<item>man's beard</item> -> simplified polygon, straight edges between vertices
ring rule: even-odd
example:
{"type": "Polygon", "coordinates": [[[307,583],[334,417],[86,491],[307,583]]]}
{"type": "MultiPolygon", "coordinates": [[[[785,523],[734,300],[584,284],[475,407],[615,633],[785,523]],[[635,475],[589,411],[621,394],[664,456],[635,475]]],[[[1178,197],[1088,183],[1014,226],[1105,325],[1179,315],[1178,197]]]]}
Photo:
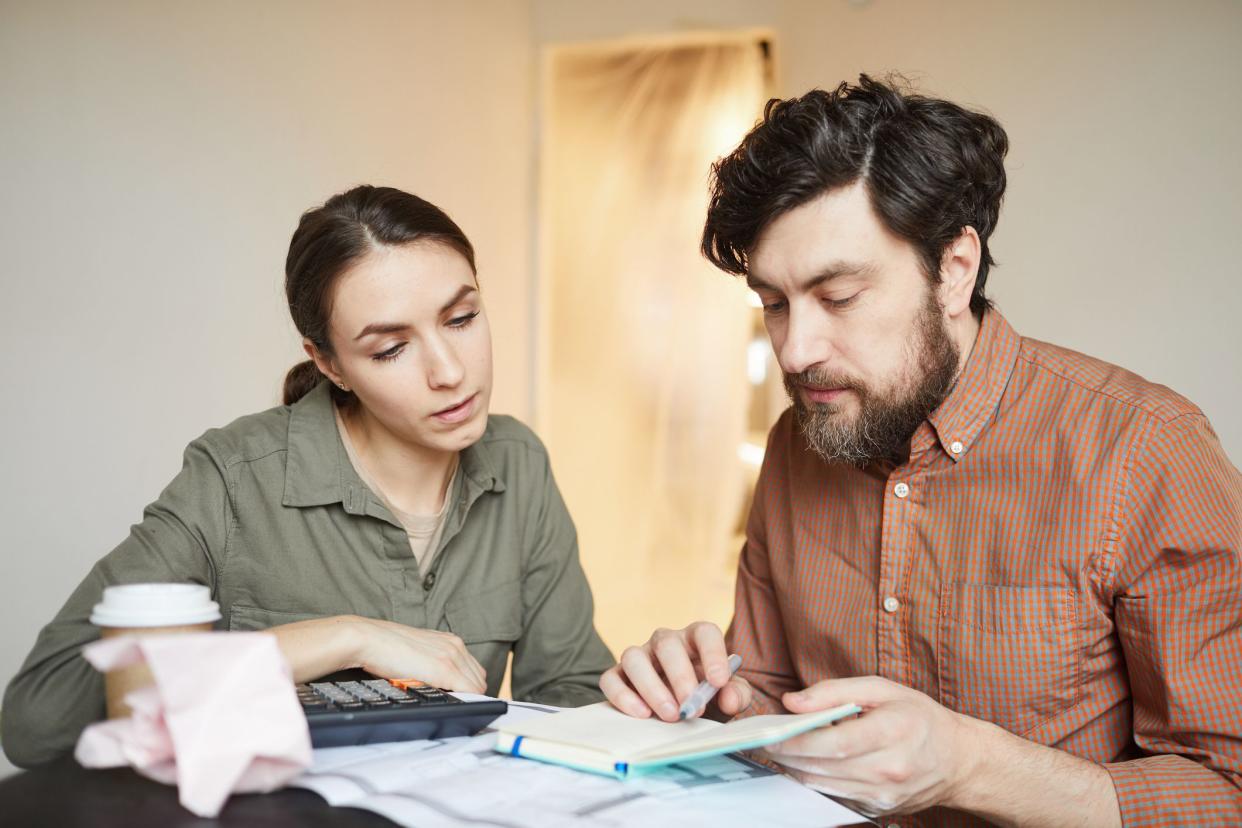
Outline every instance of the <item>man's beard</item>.
{"type": "Polygon", "coordinates": [[[955,379],[960,353],[941,316],[942,308],[934,293],[929,289],[927,301],[914,322],[914,340],[907,343],[908,360],[896,389],[880,394],[854,378],[814,369],[784,377],[785,387],[793,403],[797,422],[811,449],[826,461],[850,464],[862,468],[875,461],[901,458],[907,453],[910,438],[921,422],[944,401],[955,379]],[[797,387],[804,384],[814,387],[849,389],[857,395],[859,404],[857,417],[847,421],[840,405],[833,403],[806,403],[797,387]]]}

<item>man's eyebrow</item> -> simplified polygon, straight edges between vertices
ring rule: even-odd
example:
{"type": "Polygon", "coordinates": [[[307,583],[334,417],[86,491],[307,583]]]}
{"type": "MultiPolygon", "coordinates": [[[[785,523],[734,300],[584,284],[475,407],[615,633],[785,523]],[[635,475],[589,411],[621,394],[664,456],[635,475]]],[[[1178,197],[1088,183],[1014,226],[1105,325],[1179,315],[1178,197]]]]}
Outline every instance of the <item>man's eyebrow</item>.
{"type": "MultiPolygon", "coordinates": [[[[402,332],[410,329],[409,324],[394,322],[376,322],[367,325],[355,338],[355,342],[369,335],[402,332]]],[[[447,311],[472,293],[477,292],[477,287],[470,285],[462,285],[459,289],[440,309],[441,313],[447,311]]]]}
{"type": "MultiPolygon", "coordinates": [[[[808,291],[816,288],[828,281],[845,275],[870,276],[875,272],[874,266],[868,263],[860,263],[839,261],[832,264],[805,280],[799,283],[798,288],[808,291]]],[[[754,291],[765,290],[776,292],[780,292],[776,287],[751,274],[747,274],[747,286],[754,291]]]]}

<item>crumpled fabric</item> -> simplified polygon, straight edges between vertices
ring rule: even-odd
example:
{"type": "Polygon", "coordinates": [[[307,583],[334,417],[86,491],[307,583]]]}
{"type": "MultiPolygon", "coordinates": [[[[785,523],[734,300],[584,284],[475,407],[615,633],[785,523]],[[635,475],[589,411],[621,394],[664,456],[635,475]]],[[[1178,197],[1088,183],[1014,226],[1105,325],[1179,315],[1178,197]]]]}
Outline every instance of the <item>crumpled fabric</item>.
{"type": "Polygon", "coordinates": [[[90,724],[81,735],[74,754],[81,766],[95,768],[132,766],[138,773],[165,784],[177,784],[181,804],[199,817],[215,817],[233,792],[267,792],[282,786],[311,764],[312,752],[307,722],[296,695],[291,671],[272,634],[206,632],[144,637],[119,637],[95,642],[83,648],[83,656],[101,672],[146,661],[155,683],[125,695],[133,716],[90,724]]]}

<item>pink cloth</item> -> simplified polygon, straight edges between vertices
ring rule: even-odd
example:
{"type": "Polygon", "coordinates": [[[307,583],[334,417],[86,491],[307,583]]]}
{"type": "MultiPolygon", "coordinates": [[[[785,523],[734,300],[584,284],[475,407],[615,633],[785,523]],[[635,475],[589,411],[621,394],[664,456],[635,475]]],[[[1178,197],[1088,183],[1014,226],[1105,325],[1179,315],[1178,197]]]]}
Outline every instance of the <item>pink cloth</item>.
{"type": "Polygon", "coordinates": [[[133,711],[132,717],[95,723],[85,728],[76,747],[75,756],[83,767],[113,767],[131,764],[137,772],[166,784],[178,784],[180,804],[198,816],[215,817],[232,792],[265,792],[280,787],[310,765],[312,754],[307,724],[295,692],[290,669],[271,634],[205,632],[141,638],[124,637],[98,641],[85,647],[82,654],[101,672],[145,661],[154,676],[155,684],[129,693],[125,699],[133,711]]]}

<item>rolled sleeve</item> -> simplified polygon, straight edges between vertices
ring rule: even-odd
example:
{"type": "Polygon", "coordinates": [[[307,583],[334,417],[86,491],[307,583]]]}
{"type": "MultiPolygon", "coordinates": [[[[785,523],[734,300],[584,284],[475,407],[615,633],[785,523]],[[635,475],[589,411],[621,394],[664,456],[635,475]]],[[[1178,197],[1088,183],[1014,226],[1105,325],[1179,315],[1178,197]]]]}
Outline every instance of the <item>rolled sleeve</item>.
{"type": "Polygon", "coordinates": [[[1184,756],[1160,755],[1124,762],[1104,764],[1114,785],[1124,826],[1167,826],[1174,825],[1197,826],[1234,826],[1242,824],[1242,810],[1239,806],[1240,791],[1223,776],[1184,756]]]}
{"type": "Polygon", "coordinates": [[[1143,757],[1104,765],[1114,783],[1124,825],[1242,825],[1242,712],[1238,678],[1242,671],[1242,483],[1204,417],[1188,414],[1161,426],[1135,454],[1127,496],[1127,519],[1123,525],[1114,608],[1117,628],[1125,654],[1133,698],[1133,738],[1143,757]]]}

